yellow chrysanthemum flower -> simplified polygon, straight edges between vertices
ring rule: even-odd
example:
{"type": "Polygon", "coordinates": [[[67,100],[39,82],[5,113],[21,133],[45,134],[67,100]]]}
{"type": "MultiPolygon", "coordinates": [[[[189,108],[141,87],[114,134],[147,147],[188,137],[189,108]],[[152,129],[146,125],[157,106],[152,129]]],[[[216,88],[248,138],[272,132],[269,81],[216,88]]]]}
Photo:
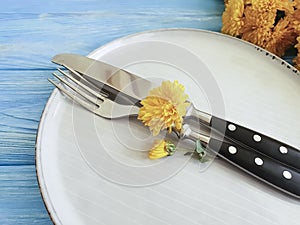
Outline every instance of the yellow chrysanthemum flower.
{"type": "Polygon", "coordinates": [[[300,9],[300,0],[294,0],[292,3],[293,5],[296,9],[300,9]]]}
{"type": "Polygon", "coordinates": [[[298,51],[297,55],[293,60],[294,64],[295,62],[295,67],[300,70],[300,36],[297,37],[297,42],[298,42],[295,46],[295,47],[298,51]]]}
{"type": "Polygon", "coordinates": [[[276,9],[282,11],[286,12],[284,13],[287,14],[293,13],[294,9],[294,5],[293,1],[289,0],[277,0],[276,3],[276,9]]]}
{"type": "MultiPolygon", "coordinates": [[[[297,34],[300,35],[300,8],[299,9],[296,9],[293,13],[289,15],[289,20],[291,21],[291,25],[294,29],[297,34]]],[[[300,5],[299,3],[299,8],[300,6],[300,5]]]]}
{"type": "Polygon", "coordinates": [[[291,25],[290,27],[290,22],[287,17],[285,18],[280,20],[275,27],[272,33],[272,35],[268,43],[267,43],[265,48],[269,51],[281,57],[282,56],[284,55],[285,51],[294,45],[295,45],[296,41],[297,33],[296,35],[295,31],[291,25]]]}
{"type": "Polygon", "coordinates": [[[267,12],[276,13],[277,10],[288,11],[293,10],[293,5],[291,1],[289,0],[252,0],[251,2],[251,6],[259,13],[263,12],[267,12]]]}
{"type": "Polygon", "coordinates": [[[241,33],[241,29],[243,25],[242,16],[243,18],[244,10],[244,0],[229,0],[225,3],[226,7],[224,12],[222,16],[222,21],[223,25],[222,28],[222,32],[233,36],[239,36],[241,33]]]}
{"type": "Polygon", "coordinates": [[[242,39],[243,39],[250,42],[262,47],[265,47],[271,37],[271,34],[276,15],[276,10],[271,13],[269,12],[261,12],[259,13],[254,7],[250,6],[245,9],[245,17],[243,18],[244,24],[244,25],[241,29],[242,35],[242,39]]]}
{"type": "MultiPolygon", "coordinates": [[[[283,56],[287,49],[288,49],[296,43],[296,37],[300,35],[300,0],[224,0],[225,8],[222,18],[223,25],[222,28],[222,32],[230,35],[239,37],[245,40],[255,44],[268,50],[279,56],[283,56]]],[[[300,60],[299,54],[293,61],[298,69],[300,67],[298,64],[300,60]]],[[[295,46],[299,52],[300,51],[299,46],[295,46]]]]}
{"type": "Polygon", "coordinates": [[[149,126],[151,131],[154,136],[158,135],[160,131],[167,128],[171,132],[173,127],[179,130],[183,127],[182,126],[183,117],[186,113],[186,109],[191,103],[187,102],[188,96],[184,92],[184,86],[175,81],[173,83],[169,81],[164,81],[160,87],[155,88],[150,91],[149,96],[141,101],[142,106],[140,110],[139,109],[138,119],[142,121],[144,125],[149,126]]]}
{"type": "Polygon", "coordinates": [[[162,140],[156,140],[153,147],[149,152],[148,157],[151,159],[157,159],[162,158],[166,156],[168,156],[173,154],[176,148],[175,145],[168,141],[162,140]]]}

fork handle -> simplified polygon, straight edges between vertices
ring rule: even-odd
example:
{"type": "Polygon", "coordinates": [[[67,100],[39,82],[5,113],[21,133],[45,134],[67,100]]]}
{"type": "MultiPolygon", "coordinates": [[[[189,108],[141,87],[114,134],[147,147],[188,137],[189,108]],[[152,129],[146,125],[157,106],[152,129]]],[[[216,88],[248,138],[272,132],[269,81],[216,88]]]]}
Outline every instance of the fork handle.
{"type": "Polygon", "coordinates": [[[225,159],[231,163],[249,173],[254,176],[275,187],[296,197],[300,198],[300,173],[297,169],[289,167],[288,166],[260,153],[236,144],[223,142],[216,139],[210,138],[207,146],[209,150],[216,152],[221,157],[225,159]]]}
{"type": "Polygon", "coordinates": [[[295,168],[300,170],[300,151],[297,149],[291,146],[274,139],[270,137],[260,133],[244,127],[234,123],[212,116],[210,123],[212,129],[220,132],[232,141],[237,143],[241,145],[246,145],[262,153],[287,165],[295,168]]]}

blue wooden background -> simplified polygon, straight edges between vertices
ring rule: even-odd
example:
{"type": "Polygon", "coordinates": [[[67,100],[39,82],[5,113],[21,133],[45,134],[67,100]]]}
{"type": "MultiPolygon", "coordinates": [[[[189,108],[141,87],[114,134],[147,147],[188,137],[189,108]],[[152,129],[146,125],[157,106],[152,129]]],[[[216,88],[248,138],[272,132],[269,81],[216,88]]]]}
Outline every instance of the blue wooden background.
{"type": "Polygon", "coordinates": [[[140,31],[164,28],[197,28],[220,31],[221,25],[221,17],[224,7],[223,0],[127,0],[35,0],[2,0],[0,8],[0,224],[52,224],[42,200],[37,182],[35,168],[35,144],[37,129],[41,114],[53,87],[46,80],[57,67],[50,62],[51,57],[61,52],[71,52],[85,55],[102,45],[117,38],[140,31]]]}

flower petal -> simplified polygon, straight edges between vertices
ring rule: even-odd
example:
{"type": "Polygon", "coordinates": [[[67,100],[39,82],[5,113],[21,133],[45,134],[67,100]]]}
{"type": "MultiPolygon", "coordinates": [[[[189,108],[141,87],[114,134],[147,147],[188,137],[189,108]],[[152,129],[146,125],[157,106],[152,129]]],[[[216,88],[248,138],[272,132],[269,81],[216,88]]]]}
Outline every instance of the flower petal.
{"type": "Polygon", "coordinates": [[[170,81],[163,81],[160,87],[155,88],[150,91],[150,95],[141,101],[142,106],[140,110],[138,115],[138,119],[142,121],[144,125],[149,126],[151,131],[154,136],[158,135],[160,131],[167,128],[170,133],[172,128],[181,129],[183,120],[182,118],[186,113],[187,108],[191,103],[187,102],[188,96],[184,92],[184,86],[177,81],[172,82],[170,81]]]}

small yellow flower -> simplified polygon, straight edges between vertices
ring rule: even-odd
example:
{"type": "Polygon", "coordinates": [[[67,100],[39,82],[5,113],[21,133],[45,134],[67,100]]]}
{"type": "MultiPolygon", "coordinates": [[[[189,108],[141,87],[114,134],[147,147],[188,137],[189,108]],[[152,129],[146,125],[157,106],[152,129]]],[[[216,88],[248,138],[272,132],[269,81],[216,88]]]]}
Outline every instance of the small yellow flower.
{"type": "Polygon", "coordinates": [[[273,30],[272,35],[269,41],[266,45],[265,48],[269,51],[279,56],[283,56],[287,49],[288,49],[295,45],[296,43],[297,34],[295,32],[294,28],[290,25],[291,23],[287,16],[284,18],[279,20],[279,21],[273,30]]]}
{"type": "Polygon", "coordinates": [[[242,35],[242,39],[243,39],[250,42],[262,47],[265,47],[271,37],[273,25],[275,20],[276,14],[276,8],[274,11],[266,12],[258,12],[255,8],[254,6],[249,6],[245,9],[244,13],[245,17],[243,18],[244,24],[244,25],[241,29],[242,35]]]}
{"type": "Polygon", "coordinates": [[[284,11],[286,15],[293,13],[295,9],[294,8],[294,1],[288,0],[277,0],[276,2],[276,6],[277,10],[284,11]]]}
{"type": "Polygon", "coordinates": [[[300,9],[300,0],[294,0],[292,3],[293,5],[296,9],[300,9]]]}
{"type": "Polygon", "coordinates": [[[260,13],[265,12],[271,12],[275,11],[276,13],[276,9],[279,4],[278,3],[277,4],[278,0],[252,0],[251,3],[251,5],[254,9],[255,10],[260,13]]]}
{"type": "Polygon", "coordinates": [[[298,36],[296,40],[297,40],[298,43],[295,45],[295,47],[298,51],[297,55],[293,60],[294,64],[295,62],[295,67],[300,70],[300,36],[298,36]]]}
{"type": "Polygon", "coordinates": [[[150,159],[157,159],[162,158],[166,156],[172,155],[174,153],[175,149],[175,145],[168,141],[162,140],[156,140],[152,149],[150,150],[148,155],[150,159]]]}
{"type": "Polygon", "coordinates": [[[149,126],[151,131],[154,136],[158,135],[161,130],[166,129],[171,132],[173,127],[179,130],[182,128],[183,116],[185,116],[187,107],[191,104],[187,102],[188,96],[184,92],[184,86],[175,81],[173,83],[169,81],[164,81],[160,87],[155,88],[150,91],[149,96],[141,101],[142,106],[140,110],[139,109],[138,119],[142,121],[144,125],[149,126]]]}
{"type": "Polygon", "coordinates": [[[222,28],[222,32],[233,36],[240,36],[241,32],[241,29],[243,25],[243,21],[242,19],[244,12],[244,0],[229,0],[224,4],[226,5],[225,10],[222,16],[222,21],[223,25],[222,28]]]}
{"type": "Polygon", "coordinates": [[[290,16],[289,14],[289,18],[291,22],[291,24],[295,31],[299,36],[300,32],[300,3],[299,5],[299,9],[294,10],[294,11],[290,16]]]}

